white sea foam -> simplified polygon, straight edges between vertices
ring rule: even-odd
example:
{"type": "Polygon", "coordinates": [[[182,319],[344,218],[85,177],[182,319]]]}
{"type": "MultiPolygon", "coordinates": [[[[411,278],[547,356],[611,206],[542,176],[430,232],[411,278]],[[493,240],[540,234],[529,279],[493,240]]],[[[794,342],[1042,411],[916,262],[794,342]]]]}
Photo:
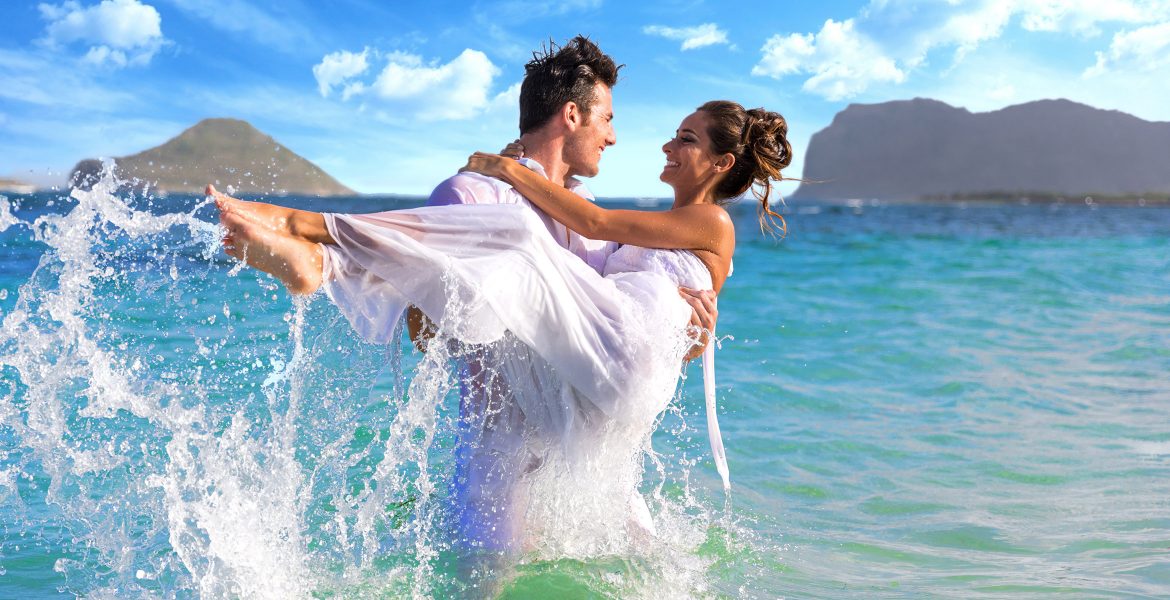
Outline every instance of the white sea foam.
{"type": "Polygon", "coordinates": [[[10,227],[19,223],[23,222],[13,215],[9,200],[6,196],[0,195],[0,233],[6,230],[10,227]]]}

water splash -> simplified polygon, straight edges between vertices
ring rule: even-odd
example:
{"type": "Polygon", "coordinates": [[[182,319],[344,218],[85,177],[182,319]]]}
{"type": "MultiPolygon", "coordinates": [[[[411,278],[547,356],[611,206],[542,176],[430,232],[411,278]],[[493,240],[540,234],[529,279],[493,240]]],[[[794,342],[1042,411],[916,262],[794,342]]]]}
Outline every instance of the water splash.
{"type": "Polygon", "coordinates": [[[0,195],[0,233],[12,226],[22,222],[14,216],[11,211],[11,206],[9,200],[6,196],[0,195]]]}
{"type": "MultiPolygon", "coordinates": [[[[657,466],[648,482],[658,538],[633,554],[623,536],[585,537],[581,524],[599,514],[595,527],[611,532],[605,506],[580,514],[548,501],[555,486],[590,484],[550,478],[532,487],[534,509],[564,543],[535,550],[514,566],[489,565],[487,574],[461,572],[448,503],[458,416],[450,401],[460,380],[451,360],[472,351],[453,343],[433,344],[405,387],[401,348],[364,345],[320,297],[294,302],[268,277],[234,267],[219,255],[220,232],[204,200],[180,212],[162,212],[159,199],[126,191],[109,171],[91,188],[54,201],[73,208],[22,220],[0,196],[0,232],[19,227],[45,249],[0,325],[0,522],[35,534],[26,542],[0,544],[0,569],[48,552],[67,589],[81,595],[140,596],[196,592],[202,597],[292,598],[331,594],[345,597],[462,595],[521,588],[529,575],[572,556],[587,566],[569,566],[590,590],[622,596],[684,597],[705,589],[709,512],[690,490],[689,465],[651,456],[657,466]],[[618,567],[596,556],[623,556],[618,567]]],[[[721,531],[742,531],[727,523],[721,531]]]]}

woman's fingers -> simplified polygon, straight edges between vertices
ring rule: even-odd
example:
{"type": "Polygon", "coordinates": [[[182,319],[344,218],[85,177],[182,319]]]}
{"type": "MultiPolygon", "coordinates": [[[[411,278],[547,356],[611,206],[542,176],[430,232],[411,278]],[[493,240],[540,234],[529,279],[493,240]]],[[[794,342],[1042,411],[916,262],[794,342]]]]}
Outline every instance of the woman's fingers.
{"type": "Polygon", "coordinates": [[[505,148],[499,152],[500,155],[508,158],[517,159],[523,157],[525,153],[525,149],[518,139],[507,144],[505,148]]]}

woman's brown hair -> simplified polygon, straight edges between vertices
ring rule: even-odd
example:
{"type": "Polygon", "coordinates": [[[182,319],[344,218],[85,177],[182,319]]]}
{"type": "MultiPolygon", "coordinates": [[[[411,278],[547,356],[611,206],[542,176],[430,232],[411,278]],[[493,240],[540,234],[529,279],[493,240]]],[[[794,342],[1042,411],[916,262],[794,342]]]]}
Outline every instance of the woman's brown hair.
{"type": "Polygon", "coordinates": [[[780,172],[792,162],[792,148],[787,138],[787,122],[780,114],[759,108],[747,110],[740,103],[718,100],[705,103],[697,109],[710,117],[711,121],[708,131],[714,153],[718,155],[730,153],[735,159],[732,167],[714,190],[717,200],[726,201],[744,194],[750,186],[761,204],[760,215],[761,228],[770,231],[775,230],[774,220],[779,220],[781,235],[786,234],[786,224],[782,216],[771,209],[769,200],[773,187],[771,182],[785,180],[780,172]]]}

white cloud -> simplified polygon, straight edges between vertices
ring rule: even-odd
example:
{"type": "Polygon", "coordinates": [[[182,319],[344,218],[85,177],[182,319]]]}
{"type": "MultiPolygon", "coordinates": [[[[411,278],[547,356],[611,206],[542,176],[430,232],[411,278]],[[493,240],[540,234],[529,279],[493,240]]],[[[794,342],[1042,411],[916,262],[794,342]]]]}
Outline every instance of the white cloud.
{"type": "Polygon", "coordinates": [[[1115,34],[1107,52],[1096,52],[1097,63],[1084,72],[1084,77],[1095,77],[1103,74],[1120,65],[1132,66],[1139,71],[1148,72],[1170,64],[1170,21],[1115,34]]]}
{"type": "MultiPolygon", "coordinates": [[[[1018,22],[1020,28],[1027,32],[1067,33],[1087,37],[1098,35],[1102,23],[1136,24],[1150,22],[1170,12],[1170,0],[1112,0],[1106,3],[1095,0],[974,0],[923,9],[918,12],[923,16],[909,33],[911,53],[905,57],[906,64],[913,67],[925,62],[927,53],[937,48],[954,48],[953,64],[958,62],[985,42],[1000,38],[1013,22],[1018,22]]],[[[875,14],[875,25],[881,22],[880,16],[875,14]]]]}
{"type": "Polygon", "coordinates": [[[314,69],[320,93],[326,97],[334,86],[345,84],[342,99],[359,96],[379,101],[389,114],[427,120],[452,120],[467,119],[482,113],[503,100],[519,92],[510,88],[494,97],[489,94],[494,79],[501,72],[483,52],[467,49],[448,63],[425,63],[420,56],[396,51],[381,57],[387,64],[371,83],[357,80],[368,68],[366,53],[378,54],[368,49],[360,54],[336,52],[326,56],[314,69]]]}
{"type": "Polygon", "coordinates": [[[727,32],[720,29],[713,23],[708,23],[697,26],[678,28],[656,25],[647,26],[643,28],[643,34],[659,36],[671,40],[682,41],[681,50],[689,50],[717,44],[728,44],[727,32]]]}
{"type": "Polygon", "coordinates": [[[969,9],[953,12],[947,15],[938,23],[931,23],[911,35],[912,51],[905,61],[909,68],[914,68],[925,62],[928,53],[937,47],[955,47],[953,63],[961,61],[969,52],[974,51],[981,43],[1000,37],[1013,16],[1015,8],[1012,2],[984,2],[971,5],[969,9]]]}
{"type": "Polygon", "coordinates": [[[1069,32],[1090,35],[1099,34],[1098,25],[1105,22],[1140,23],[1156,17],[1159,13],[1164,15],[1170,6],[1165,0],[1111,0],[1105,3],[1098,0],[1018,0],[1014,4],[1021,17],[1021,24],[1024,29],[1030,31],[1069,32]]]}
{"type": "Polygon", "coordinates": [[[0,49],[0,81],[5,82],[0,87],[0,101],[9,101],[32,106],[36,112],[51,113],[80,109],[99,112],[110,111],[133,104],[141,97],[121,87],[106,87],[93,81],[91,72],[78,68],[71,61],[68,65],[58,57],[51,54],[20,52],[0,49]]]}
{"type": "Polygon", "coordinates": [[[431,66],[422,64],[419,57],[402,53],[391,55],[388,63],[370,88],[370,92],[383,100],[402,101],[415,107],[418,117],[426,119],[466,119],[474,116],[487,106],[489,99],[488,94],[493,78],[501,72],[481,51],[466,49],[449,63],[431,66]]]}
{"type": "MultiPolygon", "coordinates": [[[[809,75],[802,88],[834,101],[858,95],[877,83],[901,83],[927,63],[931,54],[942,49],[953,51],[949,71],[989,41],[1001,38],[1010,27],[1017,27],[1027,35],[1039,32],[1074,34],[1088,39],[1100,34],[1102,26],[1158,24],[1170,20],[1170,0],[974,0],[947,0],[943,2],[923,2],[919,0],[872,0],[856,18],[839,23],[830,19],[818,33],[775,34],[762,48],[763,55],[752,74],[778,78],[799,74],[809,75]]],[[[1089,76],[1115,64],[1134,62],[1140,65],[1161,65],[1165,52],[1165,30],[1148,27],[1118,34],[1108,53],[1098,53],[1098,63],[1085,72],[1089,76]]]]}
{"type": "MultiPolygon", "coordinates": [[[[359,53],[344,51],[339,51],[324,56],[321,62],[313,67],[312,71],[318,84],[318,90],[322,97],[328,97],[333,87],[338,86],[349,80],[365,73],[369,67],[367,57],[369,53],[368,48],[359,53]]],[[[348,85],[343,91],[343,98],[347,98],[364,90],[364,86],[360,81],[348,85]]]]}
{"type": "Polygon", "coordinates": [[[1165,86],[1160,79],[1148,73],[1120,69],[1103,73],[1089,85],[1078,76],[1080,69],[1053,62],[1045,55],[1022,55],[1010,45],[997,45],[972,55],[945,77],[924,79],[908,95],[933,98],[974,111],[998,110],[1007,105],[1045,98],[1064,98],[1103,109],[1122,111],[1151,121],[1170,121],[1170,104],[1163,99],[1165,86]],[[1134,89],[1149,89],[1150,93],[1134,94],[1134,89]]]}
{"type": "Polygon", "coordinates": [[[44,4],[37,5],[42,17],[49,22],[43,42],[52,48],[78,42],[90,45],[83,61],[97,65],[107,64],[117,67],[148,64],[153,57],[166,41],[161,32],[161,17],[153,6],[143,4],[136,0],[103,0],[100,4],[84,7],[74,1],[68,1],[60,5],[44,4]]]}
{"type": "Polygon", "coordinates": [[[762,49],[764,56],[752,70],[752,74],[780,78],[788,75],[802,73],[811,75],[802,86],[804,90],[834,101],[847,98],[863,91],[875,83],[902,83],[907,75],[869,38],[855,30],[853,18],[840,23],[829,19],[817,34],[775,35],[767,41],[762,49]]]}
{"type": "MultiPolygon", "coordinates": [[[[252,4],[246,0],[166,0],[171,4],[190,15],[206,21],[220,30],[245,36],[251,41],[256,41],[286,52],[302,51],[307,47],[314,47],[317,37],[316,33],[286,15],[276,16],[252,4]]],[[[285,9],[291,8],[287,3],[285,9]]]]}
{"type": "Polygon", "coordinates": [[[603,0],[563,0],[559,2],[533,2],[529,0],[506,0],[498,2],[482,3],[483,7],[477,7],[477,15],[489,21],[515,25],[539,19],[568,15],[580,17],[584,13],[597,10],[603,5],[603,0]]]}
{"type": "Polygon", "coordinates": [[[516,83],[499,93],[491,100],[490,107],[491,110],[512,111],[518,113],[519,101],[521,82],[516,83]]]}

